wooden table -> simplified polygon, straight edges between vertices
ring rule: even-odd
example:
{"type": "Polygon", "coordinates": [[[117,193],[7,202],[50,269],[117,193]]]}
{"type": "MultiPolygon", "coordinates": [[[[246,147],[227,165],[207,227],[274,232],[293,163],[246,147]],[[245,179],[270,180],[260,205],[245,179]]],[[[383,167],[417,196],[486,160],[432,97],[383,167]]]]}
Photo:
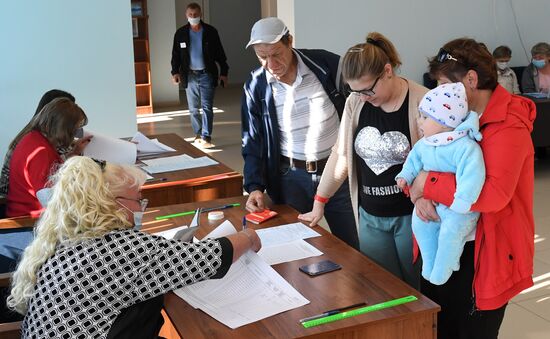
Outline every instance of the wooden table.
{"type": "MultiPolygon", "coordinates": [[[[184,338],[365,338],[398,338],[417,339],[436,338],[437,313],[439,306],[406,284],[375,264],[366,257],[329,233],[319,226],[313,228],[323,236],[306,240],[323,252],[323,256],[304,259],[272,266],[279,273],[306,298],[311,301],[309,304],[268,318],[233,330],[220,323],[201,311],[193,308],[173,293],[169,293],[165,299],[165,310],[180,335],[184,338]],[[370,304],[374,304],[402,297],[415,294],[420,300],[398,306],[365,314],[308,329],[299,324],[298,320],[328,310],[366,301],[370,304]],[[329,259],[343,266],[341,270],[312,278],[299,271],[298,266],[316,262],[323,259],[329,259]]],[[[192,216],[188,216],[161,221],[153,221],[155,216],[192,210],[198,207],[210,207],[239,202],[242,206],[224,210],[225,216],[240,230],[246,197],[221,199],[214,201],[161,207],[157,209],[148,209],[144,218],[144,230],[156,232],[189,223],[192,216]]],[[[255,229],[296,222],[297,212],[288,206],[276,205],[271,208],[279,213],[277,217],[260,225],[248,224],[255,229]]],[[[211,222],[204,214],[201,218],[201,228],[197,233],[197,237],[202,238],[222,221],[211,222]]]]}
{"type": "MultiPolygon", "coordinates": [[[[143,186],[142,191],[143,197],[149,199],[149,206],[153,207],[166,205],[209,200],[235,196],[242,196],[243,189],[242,188],[243,180],[242,175],[220,162],[216,165],[157,174],[153,175],[156,178],[165,178],[167,181],[147,183],[143,186]]],[[[184,140],[175,134],[162,134],[160,135],[151,135],[150,138],[156,138],[161,142],[175,149],[176,152],[165,153],[158,158],[186,154],[194,158],[208,155],[184,140]]]]}

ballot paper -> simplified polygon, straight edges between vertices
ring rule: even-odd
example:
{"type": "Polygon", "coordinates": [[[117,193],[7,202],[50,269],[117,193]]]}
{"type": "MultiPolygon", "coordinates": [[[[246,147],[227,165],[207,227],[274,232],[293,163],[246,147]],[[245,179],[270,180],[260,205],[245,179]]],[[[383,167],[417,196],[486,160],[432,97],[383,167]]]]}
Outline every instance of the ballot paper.
{"type": "MultiPolygon", "coordinates": [[[[224,278],[204,281],[173,291],[193,307],[198,308],[232,329],[272,316],[276,314],[308,304],[309,300],[305,298],[254,252],[248,250],[238,261],[234,262],[224,278]]],[[[230,223],[225,221],[221,231],[213,231],[207,237],[216,237],[220,235],[228,235],[227,232],[237,233],[235,229],[230,223]]]]}
{"type": "Polygon", "coordinates": [[[84,136],[91,135],[93,136],[90,141],[83,150],[83,155],[89,157],[100,160],[107,160],[105,161],[121,164],[135,164],[136,160],[137,152],[136,144],[128,141],[115,138],[104,135],[86,130],[85,129],[84,136]]]}
{"type": "Polygon", "coordinates": [[[152,154],[160,154],[168,152],[172,152],[176,151],[176,150],[158,141],[158,139],[150,139],[144,135],[140,132],[137,132],[131,140],[132,142],[136,143],[137,147],[137,151],[139,155],[152,154]]]}
{"type": "Polygon", "coordinates": [[[257,253],[267,264],[271,265],[303,259],[315,256],[319,256],[323,254],[322,252],[304,240],[295,240],[287,243],[266,247],[262,246],[262,249],[257,253]]]}
{"type": "Polygon", "coordinates": [[[296,240],[304,239],[321,236],[318,232],[315,231],[311,228],[301,223],[292,223],[279,226],[262,229],[256,231],[262,242],[262,247],[268,247],[292,242],[296,240]]]}
{"type": "Polygon", "coordinates": [[[206,156],[201,157],[197,158],[193,158],[185,154],[176,156],[159,158],[146,160],[141,161],[147,165],[142,167],[142,169],[151,174],[175,171],[193,168],[209,166],[218,164],[219,163],[210,158],[206,156]]]}
{"type": "Polygon", "coordinates": [[[257,233],[260,238],[262,243],[262,247],[258,254],[265,262],[271,265],[322,255],[323,253],[313,246],[302,239],[320,236],[321,235],[309,227],[301,223],[293,223],[270,228],[257,230],[257,233]]]}

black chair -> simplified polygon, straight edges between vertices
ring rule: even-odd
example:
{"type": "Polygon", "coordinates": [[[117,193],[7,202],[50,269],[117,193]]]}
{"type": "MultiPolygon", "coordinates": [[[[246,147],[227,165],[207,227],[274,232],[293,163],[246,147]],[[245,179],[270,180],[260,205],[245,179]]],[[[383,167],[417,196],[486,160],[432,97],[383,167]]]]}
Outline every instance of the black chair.
{"type": "Polygon", "coordinates": [[[526,67],[527,66],[519,66],[517,67],[511,67],[511,68],[514,72],[516,75],[519,87],[521,93],[523,93],[522,85],[521,81],[523,73],[526,67]]]}
{"type": "Polygon", "coordinates": [[[429,89],[433,89],[433,88],[437,87],[437,81],[431,78],[431,76],[427,72],[423,74],[423,86],[429,89]]]}

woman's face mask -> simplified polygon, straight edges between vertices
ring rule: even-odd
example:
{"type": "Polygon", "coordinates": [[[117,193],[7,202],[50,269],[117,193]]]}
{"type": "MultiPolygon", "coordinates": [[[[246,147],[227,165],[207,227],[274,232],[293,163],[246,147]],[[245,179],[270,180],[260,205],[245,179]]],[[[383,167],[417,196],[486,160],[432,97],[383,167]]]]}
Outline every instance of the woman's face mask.
{"type": "Polygon", "coordinates": [[[129,208],[125,205],[120,202],[118,203],[127,210],[133,215],[133,219],[134,229],[139,230],[141,229],[144,212],[148,203],[148,199],[140,199],[136,200],[122,197],[122,199],[129,200],[138,201],[140,204],[140,210],[138,211],[134,211],[129,208]]]}
{"type": "Polygon", "coordinates": [[[539,69],[543,68],[546,64],[546,60],[544,59],[534,59],[533,58],[532,63],[537,69],[539,69]]]}

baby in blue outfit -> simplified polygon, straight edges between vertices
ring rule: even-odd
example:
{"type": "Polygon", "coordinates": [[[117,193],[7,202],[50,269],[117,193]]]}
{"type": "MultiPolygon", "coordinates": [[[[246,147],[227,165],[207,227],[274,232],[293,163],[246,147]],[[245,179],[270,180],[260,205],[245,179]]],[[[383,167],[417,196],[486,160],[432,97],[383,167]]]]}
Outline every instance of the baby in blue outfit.
{"type": "Polygon", "coordinates": [[[459,270],[459,263],[465,242],[474,239],[479,213],[470,211],[471,205],[477,201],[485,180],[485,168],[481,149],[477,142],[483,137],[479,131],[479,118],[476,112],[468,111],[464,85],[460,82],[441,85],[427,93],[420,102],[419,110],[422,114],[419,125],[424,137],[416,143],[407,158],[402,170],[396,177],[397,185],[403,189],[410,185],[421,170],[456,173],[456,192],[451,206],[437,205],[436,210],[440,218],[439,222],[424,222],[413,211],[412,229],[419,246],[423,261],[422,276],[433,284],[440,285],[445,283],[454,271],[459,270]]]}

